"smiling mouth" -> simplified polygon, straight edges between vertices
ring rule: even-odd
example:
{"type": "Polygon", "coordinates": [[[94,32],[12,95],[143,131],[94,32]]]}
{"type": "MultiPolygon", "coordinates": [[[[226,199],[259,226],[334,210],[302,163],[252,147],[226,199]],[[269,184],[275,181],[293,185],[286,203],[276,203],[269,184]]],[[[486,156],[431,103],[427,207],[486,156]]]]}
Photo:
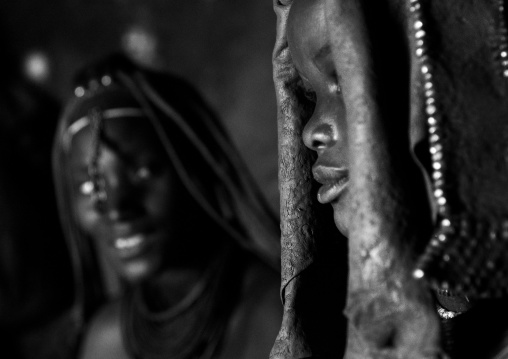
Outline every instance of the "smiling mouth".
{"type": "Polygon", "coordinates": [[[328,167],[320,165],[313,167],[313,175],[316,181],[322,184],[318,192],[317,198],[320,203],[325,204],[337,200],[344,191],[346,189],[349,177],[347,169],[342,168],[328,167]]]}
{"type": "Polygon", "coordinates": [[[113,241],[113,246],[121,258],[128,258],[136,256],[142,253],[145,248],[147,243],[147,239],[145,234],[138,233],[128,237],[122,237],[118,238],[113,241]]]}

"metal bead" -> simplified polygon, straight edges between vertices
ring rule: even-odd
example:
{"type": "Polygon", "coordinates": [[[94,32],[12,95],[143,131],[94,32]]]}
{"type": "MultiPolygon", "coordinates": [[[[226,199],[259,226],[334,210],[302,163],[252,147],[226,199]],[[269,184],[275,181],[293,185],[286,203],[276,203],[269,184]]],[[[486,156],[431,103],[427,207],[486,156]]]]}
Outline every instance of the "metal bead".
{"type": "Polygon", "coordinates": [[[431,116],[429,116],[427,120],[428,125],[431,126],[435,126],[437,125],[437,121],[435,117],[431,116]]]}
{"type": "Polygon", "coordinates": [[[419,58],[420,57],[424,54],[424,49],[420,47],[416,49],[416,54],[419,58]]]}
{"type": "Polygon", "coordinates": [[[443,206],[447,203],[446,199],[443,197],[441,197],[438,199],[437,200],[438,205],[443,206]]]}
{"type": "Polygon", "coordinates": [[[438,171],[434,171],[436,172],[433,172],[432,176],[434,180],[437,180],[441,178],[442,176],[442,172],[438,171]]]}
{"type": "Polygon", "coordinates": [[[435,180],[434,184],[434,188],[443,188],[444,186],[444,182],[442,178],[441,179],[435,180]]]}
{"type": "MultiPolygon", "coordinates": [[[[439,214],[444,216],[445,215],[449,215],[449,211],[447,207],[445,207],[446,203],[446,201],[445,199],[445,203],[439,206],[438,208],[438,212],[439,214]]],[[[439,204],[439,201],[438,202],[439,204]]]]}
{"type": "Polygon", "coordinates": [[[440,242],[444,242],[448,239],[447,238],[446,234],[442,233],[438,235],[438,239],[440,242]]]}
{"type": "Polygon", "coordinates": [[[416,38],[419,39],[424,38],[425,36],[425,31],[423,30],[418,30],[415,34],[416,38]]]}
{"type": "Polygon", "coordinates": [[[439,141],[440,139],[438,135],[437,134],[433,134],[432,136],[431,134],[430,141],[431,143],[435,143],[439,141]]]}
{"type": "Polygon", "coordinates": [[[438,198],[443,196],[444,194],[442,189],[436,189],[434,192],[434,196],[438,198]]]}
{"type": "Polygon", "coordinates": [[[429,89],[425,91],[425,96],[428,98],[434,97],[435,95],[435,91],[433,89],[429,89]]]}
{"type": "Polygon", "coordinates": [[[434,115],[437,111],[437,109],[435,105],[429,105],[426,107],[426,111],[428,115],[434,115]]]}
{"type": "Polygon", "coordinates": [[[420,279],[424,277],[425,274],[423,270],[421,269],[416,269],[413,273],[413,277],[416,279],[420,279]]]}
{"type": "Polygon", "coordinates": [[[446,218],[441,221],[441,225],[444,227],[450,227],[451,225],[451,221],[448,219],[446,218]]]}
{"type": "Polygon", "coordinates": [[[443,154],[442,156],[442,152],[438,152],[434,154],[433,154],[432,158],[434,161],[438,161],[442,160],[443,154]]]}
{"type": "Polygon", "coordinates": [[[432,165],[433,169],[437,171],[441,169],[442,168],[442,164],[439,162],[434,162],[432,165]]]}
{"type": "Polygon", "coordinates": [[[420,30],[423,26],[423,22],[419,20],[418,20],[416,21],[415,21],[414,25],[414,29],[416,30],[420,30]]]}
{"type": "Polygon", "coordinates": [[[430,148],[430,153],[433,154],[439,152],[443,151],[442,150],[442,145],[440,144],[435,144],[431,147],[430,148]]]}
{"type": "Polygon", "coordinates": [[[424,79],[428,81],[431,81],[433,77],[431,72],[427,72],[425,73],[424,74],[424,79]]]}

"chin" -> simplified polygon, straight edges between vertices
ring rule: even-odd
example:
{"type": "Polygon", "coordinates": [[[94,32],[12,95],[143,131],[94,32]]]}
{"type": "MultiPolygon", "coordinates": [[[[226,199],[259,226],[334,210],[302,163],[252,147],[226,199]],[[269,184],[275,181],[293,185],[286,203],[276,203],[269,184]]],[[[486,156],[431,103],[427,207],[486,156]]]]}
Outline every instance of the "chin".
{"type": "Polygon", "coordinates": [[[155,264],[145,259],[139,259],[133,260],[121,264],[120,275],[128,282],[132,284],[137,284],[149,279],[155,274],[156,270],[155,264]]]}
{"type": "Polygon", "coordinates": [[[334,222],[336,226],[339,231],[344,237],[348,238],[349,234],[349,222],[346,218],[348,217],[344,215],[342,211],[337,211],[334,207],[334,222]]]}

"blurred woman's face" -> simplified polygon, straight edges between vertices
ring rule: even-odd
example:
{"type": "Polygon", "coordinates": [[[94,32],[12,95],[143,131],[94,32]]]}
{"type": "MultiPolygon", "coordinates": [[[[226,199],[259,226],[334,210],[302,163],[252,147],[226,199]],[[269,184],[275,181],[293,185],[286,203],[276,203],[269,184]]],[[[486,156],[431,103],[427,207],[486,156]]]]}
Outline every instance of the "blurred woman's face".
{"type": "Polygon", "coordinates": [[[140,117],[104,119],[104,127],[97,164],[98,173],[106,196],[103,201],[97,202],[94,198],[94,185],[89,175],[90,162],[94,153],[94,138],[90,125],[74,135],[70,152],[70,163],[73,176],[73,208],[75,217],[81,229],[93,239],[98,250],[112,265],[119,275],[131,283],[143,281],[161,269],[165,261],[174,256],[178,257],[179,246],[177,237],[181,237],[185,227],[190,223],[181,214],[182,193],[187,193],[171,167],[167,156],[158,137],[147,118],[140,117]]]}

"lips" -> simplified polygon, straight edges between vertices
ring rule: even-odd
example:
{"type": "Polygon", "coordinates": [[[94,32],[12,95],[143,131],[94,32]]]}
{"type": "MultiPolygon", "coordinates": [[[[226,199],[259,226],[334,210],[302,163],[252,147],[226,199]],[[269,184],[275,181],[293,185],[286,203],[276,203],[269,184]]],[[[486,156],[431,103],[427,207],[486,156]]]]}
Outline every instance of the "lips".
{"type": "Polygon", "coordinates": [[[120,258],[125,259],[135,257],[143,253],[149,244],[149,230],[143,226],[135,226],[127,224],[117,224],[113,229],[112,238],[110,244],[112,248],[120,258]]]}
{"type": "Polygon", "coordinates": [[[338,199],[347,187],[348,179],[348,170],[344,168],[333,167],[321,165],[315,165],[312,170],[314,178],[316,181],[322,184],[318,192],[317,198],[320,203],[324,204],[332,202],[338,199]]]}
{"type": "Polygon", "coordinates": [[[143,252],[146,247],[147,243],[147,238],[145,234],[135,234],[129,237],[123,238],[118,238],[113,241],[113,246],[119,256],[124,259],[134,257],[139,255],[143,252]]]}

